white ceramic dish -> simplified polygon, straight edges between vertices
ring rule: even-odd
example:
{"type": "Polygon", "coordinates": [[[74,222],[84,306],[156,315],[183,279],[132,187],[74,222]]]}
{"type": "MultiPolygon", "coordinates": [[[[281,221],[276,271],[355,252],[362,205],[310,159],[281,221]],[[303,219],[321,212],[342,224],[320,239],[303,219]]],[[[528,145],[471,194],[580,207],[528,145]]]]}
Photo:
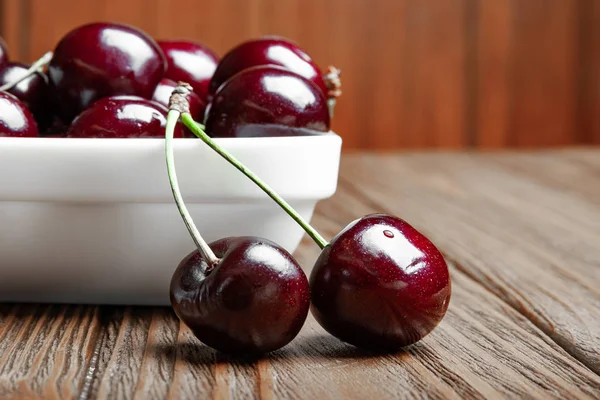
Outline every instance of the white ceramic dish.
{"type": "MultiPolygon", "coordinates": [[[[139,305],[169,305],[168,289],[171,275],[182,258],[195,247],[175,206],[167,179],[163,139],[116,139],[0,138],[0,302],[38,302],[139,305]]],[[[197,139],[176,139],[174,146],[176,167],[180,186],[187,205],[205,239],[211,241],[225,236],[255,235],[274,240],[292,253],[305,233],[283,210],[241,173],[197,139]]],[[[309,137],[217,139],[219,143],[261,177],[281,195],[306,219],[310,219],[317,202],[332,195],[336,191],[342,139],[333,132],[326,135],[309,137]]]]}

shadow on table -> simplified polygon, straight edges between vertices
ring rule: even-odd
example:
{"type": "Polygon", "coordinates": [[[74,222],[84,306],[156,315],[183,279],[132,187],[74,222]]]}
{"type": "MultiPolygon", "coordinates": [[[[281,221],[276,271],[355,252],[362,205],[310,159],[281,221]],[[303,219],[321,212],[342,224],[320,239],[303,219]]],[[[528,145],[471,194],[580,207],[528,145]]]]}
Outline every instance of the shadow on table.
{"type": "Polygon", "coordinates": [[[347,344],[329,335],[323,334],[315,334],[315,335],[299,337],[283,348],[268,354],[252,357],[232,356],[220,353],[213,349],[198,342],[152,345],[147,349],[154,353],[155,357],[162,358],[169,363],[177,361],[199,366],[204,365],[212,365],[222,363],[231,363],[239,365],[251,365],[261,360],[274,361],[282,359],[293,360],[310,359],[314,360],[323,359],[359,359],[363,360],[385,356],[392,356],[396,358],[408,357],[410,348],[391,353],[387,352],[368,351],[347,344]]]}

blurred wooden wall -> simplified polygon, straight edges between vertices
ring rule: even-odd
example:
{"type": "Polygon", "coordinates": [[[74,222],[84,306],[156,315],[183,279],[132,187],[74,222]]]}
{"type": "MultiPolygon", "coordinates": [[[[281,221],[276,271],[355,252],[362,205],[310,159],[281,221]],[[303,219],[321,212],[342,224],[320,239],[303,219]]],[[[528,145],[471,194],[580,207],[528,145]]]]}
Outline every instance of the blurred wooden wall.
{"type": "Polygon", "coordinates": [[[30,62],[52,48],[63,34],[77,25],[96,20],[111,20],[134,24],[157,38],[184,37],[202,41],[221,54],[242,40],[264,34],[280,34],[296,41],[324,67],[331,63],[343,70],[343,94],[337,109],[333,128],[343,136],[345,149],[546,147],[574,144],[600,144],[600,0],[76,0],[0,0],[0,32],[9,45],[13,58],[30,62]]]}

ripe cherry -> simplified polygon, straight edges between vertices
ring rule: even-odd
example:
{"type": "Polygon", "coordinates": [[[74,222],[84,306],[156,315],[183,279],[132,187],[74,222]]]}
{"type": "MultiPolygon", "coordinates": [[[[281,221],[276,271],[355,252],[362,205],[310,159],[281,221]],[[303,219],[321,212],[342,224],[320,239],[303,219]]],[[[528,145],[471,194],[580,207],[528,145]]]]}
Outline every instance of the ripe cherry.
{"type": "Polygon", "coordinates": [[[149,99],[151,98],[155,88],[166,71],[166,61],[163,53],[154,40],[141,30],[124,24],[108,23],[90,23],[76,28],[65,35],[56,46],[48,71],[53,94],[58,107],[58,112],[62,119],[68,123],[89,105],[100,98],[116,95],[133,95],[149,99]]]}
{"type": "MultiPolygon", "coordinates": [[[[171,79],[163,78],[155,89],[152,100],[157,102],[167,107],[169,104],[169,100],[173,90],[177,87],[177,83],[171,79]]],[[[206,104],[195,92],[191,92],[186,96],[189,103],[190,113],[196,120],[203,120],[206,104]]]]}
{"type": "Polygon", "coordinates": [[[308,314],[310,305],[310,292],[308,280],[302,269],[288,252],[270,240],[249,236],[224,238],[209,245],[202,238],[185,206],[178,184],[175,169],[173,149],[173,131],[179,116],[178,105],[185,111],[186,95],[193,89],[187,84],[184,90],[177,88],[168,114],[165,145],[168,177],[175,202],[186,226],[197,248],[181,261],[171,280],[170,293],[172,307],[182,322],[188,326],[199,340],[218,351],[238,355],[256,355],[276,350],[288,344],[300,331],[308,314]]]}
{"type": "Polygon", "coordinates": [[[218,56],[211,49],[200,43],[188,40],[174,40],[161,40],[157,42],[165,55],[167,62],[167,70],[164,77],[175,81],[183,81],[191,85],[194,91],[203,102],[206,102],[208,98],[208,86],[219,61],[218,56]]]}
{"type": "Polygon", "coordinates": [[[39,136],[38,128],[33,115],[23,102],[22,102],[14,95],[0,90],[0,137],[35,137],[39,136]]]}
{"type": "Polygon", "coordinates": [[[432,242],[402,219],[384,214],[375,214],[365,216],[349,224],[329,242],[318,257],[310,276],[312,306],[311,311],[317,321],[331,334],[348,343],[365,348],[388,350],[395,350],[415,343],[431,332],[443,318],[448,308],[451,292],[451,283],[447,265],[442,255],[432,242]]]}
{"type": "Polygon", "coordinates": [[[7,46],[4,40],[0,36],[0,67],[9,61],[8,52],[7,46]]]}
{"type": "Polygon", "coordinates": [[[432,242],[402,219],[394,216],[380,214],[368,215],[352,222],[329,243],[282,198],[250,170],[213,140],[191,117],[190,113],[182,113],[181,119],[187,128],[256,184],[293,218],[322,249],[310,277],[312,306],[311,310],[316,319],[327,331],[341,340],[359,347],[384,350],[395,350],[415,343],[427,335],[440,323],[447,311],[451,294],[451,283],[447,265],[442,255],[432,242]]]}
{"type": "Polygon", "coordinates": [[[206,131],[212,137],[236,137],[281,136],[319,134],[328,132],[330,127],[330,117],[326,98],[320,90],[310,81],[281,67],[267,66],[260,66],[246,69],[228,80],[215,94],[206,112],[206,131]]]}
{"type": "MultiPolygon", "coordinates": [[[[159,103],[136,96],[126,96],[113,96],[102,98],[95,102],[74,119],[65,136],[73,138],[160,138],[164,137],[166,122],[167,108],[159,103]]],[[[179,124],[176,128],[175,136],[181,138],[185,129],[179,124]]]]}
{"type": "Polygon", "coordinates": [[[311,81],[327,96],[328,89],[325,83],[320,69],[307,53],[296,44],[289,40],[276,36],[264,36],[256,39],[246,41],[231,49],[220,61],[212,77],[209,87],[209,96],[214,95],[218,88],[229,79],[238,73],[250,67],[269,65],[282,67],[311,81]]]}
{"type": "MultiPolygon", "coordinates": [[[[45,130],[50,124],[53,117],[52,107],[52,103],[49,99],[49,88],[47,76],[41,71],[37,71],[22,80],[7,91],[21,100],[32,112],[40,130],[45,130]]],[[[0,86],[15,81],[28,74],[28,66],[22,63],[9,62],[0,68],[0,86]]]]}
{"type": "Polygon", "coordinates": [[[201,342],[224,353],[260,354],[279,349],[287,344],[299,333],[309,312],[310,292],[307,278],[301,268],[288,252],[271,241],[255,237],[228,237],[209,244],[219,260],[215,266],[210,266],[197,250],[185,257],[173,275],[170,290],[171,302],[175,312],[201,342]]]}

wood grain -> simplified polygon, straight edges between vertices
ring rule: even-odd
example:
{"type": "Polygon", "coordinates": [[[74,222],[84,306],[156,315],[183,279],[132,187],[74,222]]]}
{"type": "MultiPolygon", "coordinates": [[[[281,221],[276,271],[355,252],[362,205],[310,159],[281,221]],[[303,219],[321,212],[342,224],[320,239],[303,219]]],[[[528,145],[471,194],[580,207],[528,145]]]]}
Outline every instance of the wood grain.
{"type": "MultiPolygon", "coordinates": [[[[357,349],[329,336],[310,315],[299,336],[289,346],[259,359],[236,359],[224,356],[199,343],[169,308],[0,304],[0,397],[8,399],[76,398],[83,399],[170,399],[193,398],[226,399],[389,399],[408,398],[471,399],[487,398],[600,399],[599,353],[600,292],[594,283],[600,281],[600,195],[600,156],[595,149],[545,152],[466,154],[447,153],[388,155],[361,154],[343,157],[339,189],[333,197],[319,203],[312,222],[327,239],[357,217],[371,212],[390,212],[400,216],[426,234],[439,246],[449,263],[453,286],[449,311],[439,327],[419,343],[395,354],[376,354],[357,349]]],[[[318,254],[318,247],[306,237],[294,255],[308,274],[318,254]]]]}
{"type": "Polygon", "coordinates": [[[221,55],[243,40],[267,34],[280,34],[297,42],[324,68],[332,64],[342,69],[343,94],[338,103],[332,128],[343,136],[345,149],[380,149],[462,148],[551,147],[567,144],[600,144],[600,120],[596,111],[600,103],[600,57],[597,50],[600,44],[600,6],[596,0],[498,0],[492,1],[470,0],[330,0],[325,2],[316,0],[179,0],[176,7],[170,0],[0,0],[0,33],[7,41],[14,59],[29,63],[53,47],[64,34],[79,25],[93,21],[106,20],[136,25],[155,38],[186,38],[202,42],[221,55]]]}
{"type": "MultiPolygon", "coordinates": [[[[424,228],[428,235],[445,248],[449,257],[459,262],[463,271],[504,300],[529,319],[575,357],[591,369],[600,372],[600,294],[596,286],[589,283],[600,281],[600,259],[596,250],[599,239],[600,213],[597,204],[567,195],[559,189],[545,187],[488,163],[483,170],[480,166],[485,160],[483,156],[461,157],[431,155],[404,159],[368,157],[343,165],[349,174],[361,183],[359,191],[367,198],[385,204],[388,212],[411,216],[411,221],[424,228]],[[401,185],[396,184],[389,176],[401,177],[401,185]]],[[[598,176],[589,175],[588,184],[599,183],[598,176]]]]}

